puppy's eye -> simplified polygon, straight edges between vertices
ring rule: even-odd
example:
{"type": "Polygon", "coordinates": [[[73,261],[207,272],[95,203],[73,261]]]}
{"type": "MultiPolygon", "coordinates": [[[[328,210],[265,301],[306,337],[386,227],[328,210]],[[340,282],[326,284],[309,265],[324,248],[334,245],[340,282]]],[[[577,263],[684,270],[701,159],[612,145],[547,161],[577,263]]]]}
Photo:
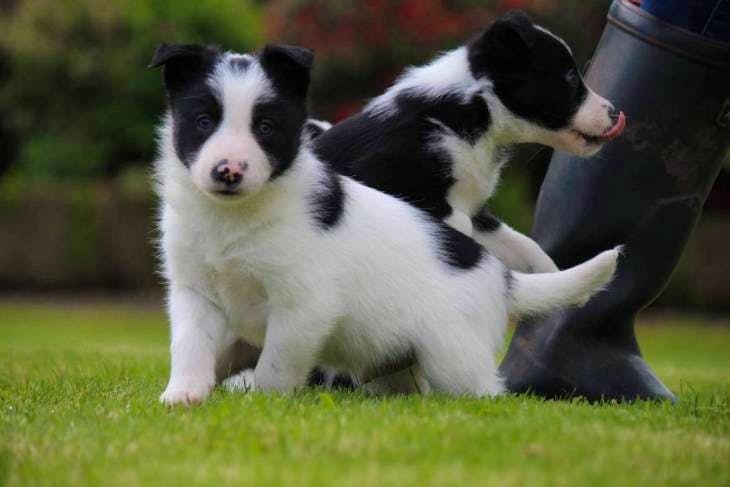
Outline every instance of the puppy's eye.
{"type": "Polygon", "coordinates": [[[258,134],[263,136],[267,136],[273,133],[275,127],[272,121],[267,119],[260,120],[255,126],[255,130],[258,134]]]}
{"type": "Polygon", "coordinates": [[[579,77],[578,73],[575,69],[571,69],[566,73],[565,78],[568,83],[572,86],[574,87],[578,85],[580,77],[579,77]]]}
{"type": "Polygon", "coordinates": [[[214,122],[211,116],[207,114],[200,114],[196,119],[196,124],[198,129],[204,132],[207,132],[213,129],[214,125],[214,122]]]}

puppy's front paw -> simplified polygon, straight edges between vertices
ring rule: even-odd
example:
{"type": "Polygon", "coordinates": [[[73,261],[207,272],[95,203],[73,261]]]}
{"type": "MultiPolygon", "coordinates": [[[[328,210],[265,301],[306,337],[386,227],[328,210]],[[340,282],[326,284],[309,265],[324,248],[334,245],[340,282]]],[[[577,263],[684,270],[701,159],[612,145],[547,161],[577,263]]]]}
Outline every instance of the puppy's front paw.
{"type": "Polygon", "coordinates": [[[229,377],[222,382],[222,386],[227,390],[231,392],[248,392],[256,390],[254,369],[246,369],[236,374],[229,377]]]}
{"type": "Polygon", "coordinates": [[[188,406],[203,402],[210,394],[214,384],[188,382],[183,384],[179,383],[170,383],[166,389],[160,397],[160,402],[167,406],[183,405],[188,406]]]}

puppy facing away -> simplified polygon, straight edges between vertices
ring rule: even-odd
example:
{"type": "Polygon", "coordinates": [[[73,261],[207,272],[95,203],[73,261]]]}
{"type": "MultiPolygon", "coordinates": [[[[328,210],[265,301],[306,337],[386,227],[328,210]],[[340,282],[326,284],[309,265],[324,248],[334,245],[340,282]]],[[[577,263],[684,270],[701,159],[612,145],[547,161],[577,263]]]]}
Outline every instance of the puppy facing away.
{"type": "Polygon", "coordinates": [[[240,340],[263,351],[254,370],[245,377],[248,386],[266,391],[289,391],[304,384],[315,365],[349,371],[360,379],[405,357],[415,362],[415,372],[437,392],[485,396],[502,392],[494,355],[502,347],[508,315],[535,314],[584,303],[611,280],[619,252],[611,249],[570,270],[548,274],[525,274],[511,271],[475,241],[409,204],[336,173],[313,154],[305,128],[306,99],[312,56],[309,50],[287,46],[267,46],[258,55],[241,55],[197,45],[161,45],[151,65],[162,66],[170,109],[160,130],[156,175],[162,203],[160,224],[171,328],[171,376],[161,399],[167,405],[204,401],[216,383],[216,369],[240,340]]]}
{"type": "Polygon", "coordinates": [[[475,239],[512,269],[527,272],[552,272],[557,270],[555,264],[533,240],[515,231],[491,215],[484,204],[496,189],[508,146],[516,143],[535,142],[587,157],[594,154],[608,141],[620,135],[625,125],[625,116],[585,84],[568,46],[556,36],[536,25],[521,11],[513,11],[496,20],[492,25],[464,46],[442,55],[426,66],[411,68],[384,94],[376,98],[360,113],[337,124],[314,141],[314,153],[338,172],[372,187],[401,198],[475,239]]]}

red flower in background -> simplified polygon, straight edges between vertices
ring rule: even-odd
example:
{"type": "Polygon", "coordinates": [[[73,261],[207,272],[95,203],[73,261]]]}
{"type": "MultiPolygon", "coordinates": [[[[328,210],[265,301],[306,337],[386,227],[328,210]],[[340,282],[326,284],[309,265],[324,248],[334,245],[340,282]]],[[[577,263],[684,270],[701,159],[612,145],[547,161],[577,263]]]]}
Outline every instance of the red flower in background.
{"type": "Polygon", "coordinates": [[[462,38],[494,16],[493,10],[478,6],[470,6],[472,2],[452,2],[441,0],[367,0],[363,2],[324,0],[305,2],[293,0],[274,0],[267,8],[267,37],[295,41],[319,50],[338,51],[348,48],[355,49],[384,47],[405,41],[433,44],[449,39],[462,38]]]}

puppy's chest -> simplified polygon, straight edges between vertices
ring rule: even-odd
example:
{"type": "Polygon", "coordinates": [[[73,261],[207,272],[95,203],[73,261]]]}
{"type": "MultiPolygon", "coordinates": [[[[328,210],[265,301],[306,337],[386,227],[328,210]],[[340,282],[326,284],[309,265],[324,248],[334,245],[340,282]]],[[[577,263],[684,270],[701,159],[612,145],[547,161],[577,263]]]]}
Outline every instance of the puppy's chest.
{"type": "Polygon", "coordinates": [[[236,334],[252,345],[262,347],[265,334],[265,327],[268,310],[268,296],[262,282],[247,271],[245,266],[237,259],[231,258],[217,261],[207,267],[206,280],[212,292],[212,297],[226,316],[229,328],[236,334]]]}
{"type": "Polygon", "coordinates": [[[448,203],[455,211],[459,211],[471,216],[477,212],[494,192],[498,183],[503,162],[501,151],[486,135],[472,144],[465,140],[454,137],[443,141],[442,147],[450,159],[452,174],[454,181],[447,194],[448,203]]]}
{"type": "Polygon", "coordinates": [[[207,290],[208,297],[225,315],[229,329],[252,345],[261,346],[263,342],[268,305],[268,297],[263,283],[244,256],[240,255],[243,249],[234,243],[224,244],[210,239],[199,247],[198,257],[200,265],[197,271],[201,286],[207,290]]]}

